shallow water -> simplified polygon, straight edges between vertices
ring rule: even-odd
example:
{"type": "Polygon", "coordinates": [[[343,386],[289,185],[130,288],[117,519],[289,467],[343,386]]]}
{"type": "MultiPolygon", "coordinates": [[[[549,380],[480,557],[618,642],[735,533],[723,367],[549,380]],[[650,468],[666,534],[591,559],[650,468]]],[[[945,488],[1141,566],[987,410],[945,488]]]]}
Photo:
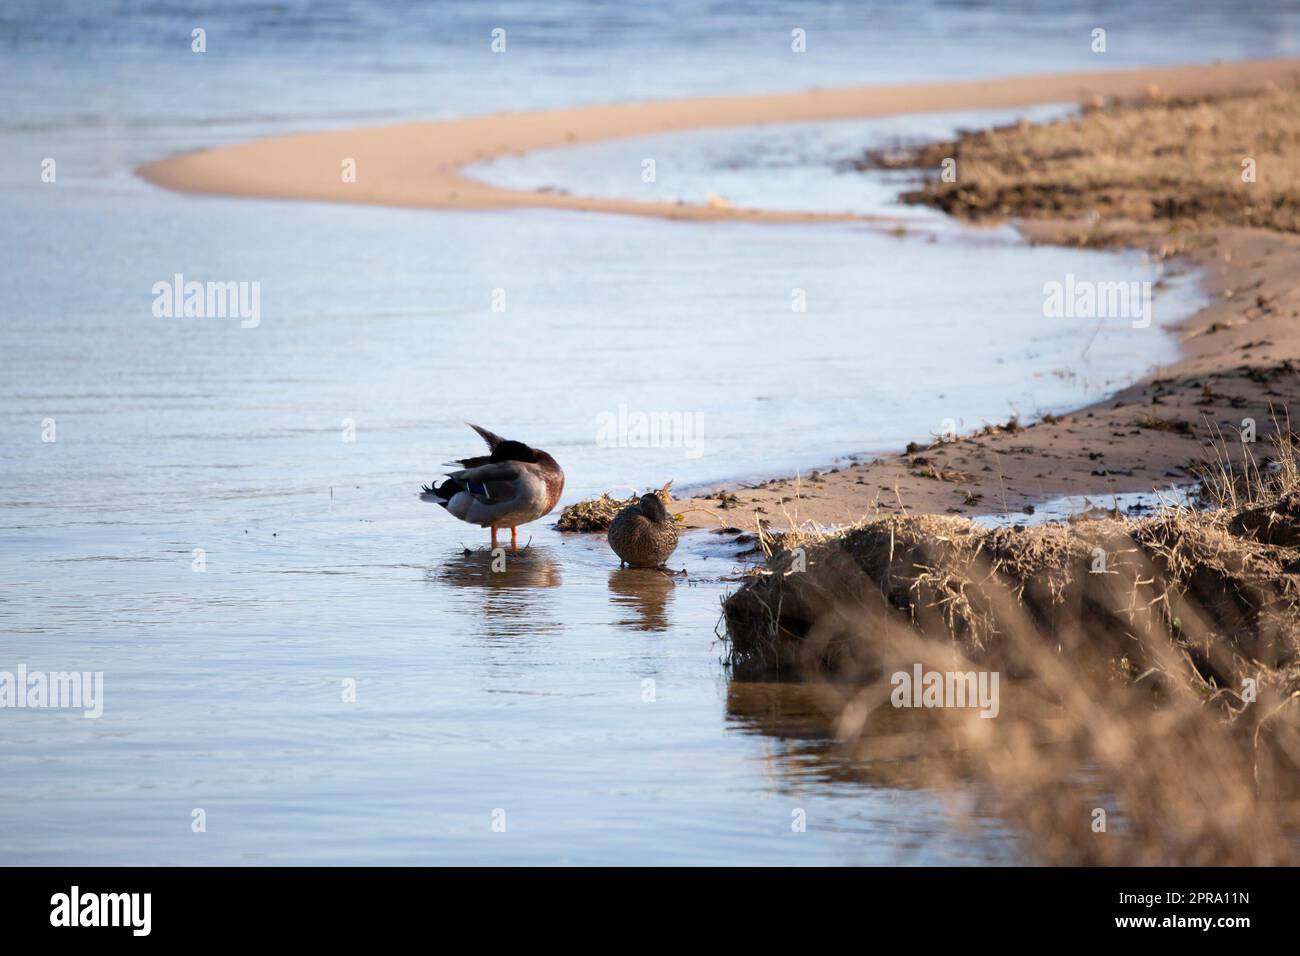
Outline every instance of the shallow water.
{"type": "MultiPolygon", "coordinates": [[[[0,138],[4,304],[0,333],[0,464],[8,493],[0,503],[0,669],[104,671],[104,713],[1,709],[0,860],[7,863],[468,862],[1009,862],[1021,853],[1007,825],[976,804],[980,794],[913,791],[840,759],[795,689],[729,683],[715,629],[735,559],[712,535],[688,536],[672,563],[687,576],[618,571],[599,537],[564,537],[542,522],[522,530],[532,546],[493,572],[484,532],[458,524],[414,495],[444,460],[476,450],[466,418],[549,449],[567,468],[566,502],[601,490],[676,481],[680,487],[825,464],[842,454],[894,448],[954,421],[959,428],[1076,405],[1174,355],[1162,326],[1197,304],[1187,276],[1159,295],[1152,329],[1042,317],[1042,283],[1063,277],[1156,279],[1142,257],[1022,246],[1006,233],[919,229],[899,238],[859,225],[692,224],[540,211],[454,214],[173,196],[132,179],[133,163],[264,131],[569,102],[912,78],[893,52],[862,68],[846,53],[798,74],[758,70],[753,48],[716,38],[670,3],[582,21],[619,44],[669,44],[643,23],[677,24],[691,63],[632,69],[605,84],[611,52],[508,8],[527,42],[507,65],[422,39],[480,31],[496,12],[423,25],[339,3],[327,30],[297,7],[239,3],[207,9],[213,60],[164,52],[192,15],[168,4],[84,12],[81,30],[56,30],[27,4],[5,5],[4,51],[27,82],[6,86],[0,138]],[[154,318],[152,285],[180,273],[191,279],[260,282],[261,320],[154,318]],[[598,423],[620,409],[697,415],[698,446],[602,447],[598,423]],[[38,182],[44,156],[58,157],[58,184],[38,182]],[[520,70],[509,83],[484,82],[491,69],[520,70]],[[207,833],[190,832],[194,809],[207,812],[207,833]],[[793,290],[805,290],[807,312],[792,311],[793,290]],[[803,809],[808,831],[792,833],[792,814],[803,809]]],[[[936,49],[977,51],[942,64],[952,76],[1006,71],[961,25],[1051,35],[1055,21],[962,8],[908,23],[883,13],[874,28],[899,27],[889,52],[922,32],[936,49]]],[[[778,163],[729,170],[728,192],[747,197],[830,189],[846,140],[812,136],[793,182],[778,163]]],[[[1212,31],[1200,15],[1179,27],[1201,38],[1144,53],[1159,62],[1222,51],[1274,53],[1282,33],[1248,18],[1212,31]]],[[[753,137],[709,138],[708,162],[750,154],[753,137]]],[[[1086,67],[1033,54],[1017,67],[1086,67]]],[[[592,181],[611,180],[610,167],[589,158],[592,181]]],[[[782,21],[762,7],[748,25],[782,21]]]]}
{"type": "Polygon", "coordinates": [[[1053,497],[1035,505],[1033,513],[1019,512],[1008,512],[975,516],[971,521],[984,527],[1023,526],[1065,522],[1117,515],[1136,517],[1154,516],[1170,509],[1196,508],[1195,485],[1170,485],[1165,488],[1144,492],[1091,493],[1053,497]]]}
{"type": "Polygon", "coordinates": [[[502,187],[527,191],[555,191],[606,198],[702,204],[721,201],[743,208],[857,213],[905,220],[907,227],[929,231],[959,229],[957,223],[929,208],[898,202],[899,192],[914,187],[921,177],[914,170],[862,173],[850,167],[868,149],[888,149],[953,138],[962,130],[981,129],[1023,121],[1041,123],[1063,118],[1077,112],[1072,104],[1050,104],[1024,108],[943,112],[813,123],[790,123],[642,136],[504,156],[465,167],[465,174],[502,187]],[[646,160],[653,160],[653,176],[646,175],[646,160]]]}
{"type": "Polygon", "coordinates": [[[428,523],[373,507],[360,496],[268,528],[202,525],[210,551],[205,575],[190,572],[189,539],[110,529],[80,536],[77,560],[53,558],[39,544],[29,551],[24,593],[46,612],[40,630],[15,636],[30,669],[73,667],[105,670],[105,711],[98,721],[55,710],[6,713],[6,781],[0,810],[8,862],[77,863],[749,862],[812,864],[984,859],[999,826],[947,835],[945,819],[971,800],[865,787],[836,779],[821,749],[763,734],[759,714],[729,708],[713,632],[722,585],[707,576],[728,563],[693,546],[675,562],[693,570],[690,582],[611,568],[603,548],[538,528],[532,547],[495,574],[484,551],[464,555],[450,533],[429,534],[428,523]],[[207,833],[189,832],[194,808],[206,811],[207,833]],[[356,680],[356,703],[342,703],[343,680],[356,680]],[[790,830],[797,809],[808,814],[808,832],[790,830]],[[496,810],[505,810],[506,832],[490,829],[496,810]]]}

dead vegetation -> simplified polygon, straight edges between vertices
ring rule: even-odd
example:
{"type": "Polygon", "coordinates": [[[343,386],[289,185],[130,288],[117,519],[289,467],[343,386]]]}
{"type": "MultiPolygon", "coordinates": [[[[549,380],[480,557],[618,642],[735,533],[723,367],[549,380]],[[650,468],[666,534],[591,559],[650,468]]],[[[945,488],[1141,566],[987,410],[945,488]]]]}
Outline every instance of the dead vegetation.
{"type": "Polygon", "coordinates": [[[1193,432],[1192,424],[1188,421],[1163,418],[1153,414],[1146,414],[1139,417],[1134,423],[1137,427],[1145,429],[1172,432],[1190,436],[1193,432]]]}
{"type": "Polygon", "coordinates": [[[876,519],[835,535],[790,533],[777,540],[765,538],[770,560],[724,603],[730,663],[737,680],[799,679],[819,686],[833,734],[857,759],[917,761],[923,784],[940,785],[973,776],[995,787],[1003,814],[1021,826],[1036,857],[1053,863],[1278,863],[1293,860],[1300,799],[1300,478],[1292,435],[1286,429],[1270,462],[1257,463],[1245,444],[1235,464],[1223,453],[1204,497],[1217,506],[1205,511],[1174,508],[1144,519],[1111,518],[1052,526],[984,528],[958,517],[919,515],[876,519]],[[996,720],[952,708],[910,715],[902,731],[890,701],[889,677],[920,663],[935,671],[996,671],[1003,679],[1004,704],[996,720]],[[1117,816],[1109,839],[1097,834],[1093,811],[1107,807],[1117,816]]]}
{"type": "MultiPolygon", "coordinates": [[[[606,491],[598,497],[577,502],[564,508],[556,525],[557,530],[569,532],[605,532],[616,515],[624,508],[637,503],[640,495],[634,494],[625,499],[615,499],[606,491]]],[[[671,513],[674,502],[671,493],[672,482],[671,480],[655,492],[671,513]]]]}
{"type": "Polygon", "coordinates": [[[971,480],[970,474],[951,467],[946,461],[937,463],[928,457],[922,456],[915,456],[909,460],[909,472],[916,476],[944,482],[967,482],[971,480]]]}
{"type": "Polygon", "coordinates": [[[956,516],[920,515],[876,519],[801,551],[788,540],[762,573],[726,602],[732,665],[741,676],[779,676],[824,673],[871,678],[880,673],[871,641],[861,639],[863,622],[904,623],[921,636],[951,644],[972,662],[1016,672],[1023,669],[1002,622],[1013,606],[1046,640],[1068,627],[1081,631],[1080,651],[1127,672],[1131,665],[1144,673],[1155,661],[1142,636],[1174,639],[1190,667],[1164,676],[1210,692],[1239,687],[1245,677],[1264,675],[1300,690],[1300,671],[1291,672],[1300,644],[1300,581],[1289,568],[1300,570],[1299,492],[1237,512],[1195,512],[1178,508],[1144,519],[1111,518],[1059,525],[983,528],[956,516]]]}
{"type": "MultiPolygon", "coordinates": [[[[1011,216],[1164,222],[1175,228],[1221,225],[1252,226],[1293,233],[1300,231],[1300,173],[1290,158],[1300,143],[1300,87],[1204,98],[1166,99],[1156,91],[1139,101],[1094,103],[1080,116],[1046,124],[1023,124],[961,135],[958,139],[906,150],[867,153],[853,164],[856,168],[926,169],[935,173],[920,189],[903,194],[904,201],[929,205],[971,219],[1011,216]],[[945,159],[956,159],[956,180],[944,183],[938,174],[945,159]]],[[[1083,244],[1104,244],[1090,227],[1083,244]]]]}

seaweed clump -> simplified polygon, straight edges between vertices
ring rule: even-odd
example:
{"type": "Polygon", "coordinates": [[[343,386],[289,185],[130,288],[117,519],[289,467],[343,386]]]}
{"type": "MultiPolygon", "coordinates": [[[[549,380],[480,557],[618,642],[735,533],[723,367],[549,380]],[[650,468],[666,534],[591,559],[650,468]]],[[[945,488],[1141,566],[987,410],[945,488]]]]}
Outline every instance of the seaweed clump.
{"type": "MultiPolygon", "coordinates": [[[[598,497],[577,502],[566,507],[562,512],[556,526],[560,532],[598,532],[607,531],[613,520],[623,508],[637,504],[640,496],[635,494],[623,499],[615,499],[607,491],[598,497]]],[[[673,500],[671,493],[671,480],[655,492],[671,512],[673,500]]]]}

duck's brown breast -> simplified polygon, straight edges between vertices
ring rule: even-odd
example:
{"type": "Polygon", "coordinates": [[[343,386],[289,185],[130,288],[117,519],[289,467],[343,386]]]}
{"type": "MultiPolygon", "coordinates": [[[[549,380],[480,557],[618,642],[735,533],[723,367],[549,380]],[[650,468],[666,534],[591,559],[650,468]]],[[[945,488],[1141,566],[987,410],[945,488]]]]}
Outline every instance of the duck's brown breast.
{"type": "Polygon", "coordinates": [[[634,504],[622,510],[611,523],[607,536],[610,546],[622,561],[637,567],[657,567],[662,564],[671,556],[678,542],[678,531],[673,523],[662,524],[650,521],[634,504]]]}

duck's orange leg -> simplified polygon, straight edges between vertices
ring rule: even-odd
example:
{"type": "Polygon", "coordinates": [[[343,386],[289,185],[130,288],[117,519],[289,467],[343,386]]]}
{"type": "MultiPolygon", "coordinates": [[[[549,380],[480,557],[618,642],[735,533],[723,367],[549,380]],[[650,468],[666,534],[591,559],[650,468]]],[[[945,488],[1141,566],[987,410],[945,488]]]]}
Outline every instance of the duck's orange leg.
{"type": "Polygon", "coordinates": [[[491,547],[494,551],[498,547],[497,534],[497,529],[494,524],[491,528],[491,547]]]}
{"type": "Polygon", "coordinates": [[[517,550],[517,527],[511,527],[511,550],[517,550]]]}

